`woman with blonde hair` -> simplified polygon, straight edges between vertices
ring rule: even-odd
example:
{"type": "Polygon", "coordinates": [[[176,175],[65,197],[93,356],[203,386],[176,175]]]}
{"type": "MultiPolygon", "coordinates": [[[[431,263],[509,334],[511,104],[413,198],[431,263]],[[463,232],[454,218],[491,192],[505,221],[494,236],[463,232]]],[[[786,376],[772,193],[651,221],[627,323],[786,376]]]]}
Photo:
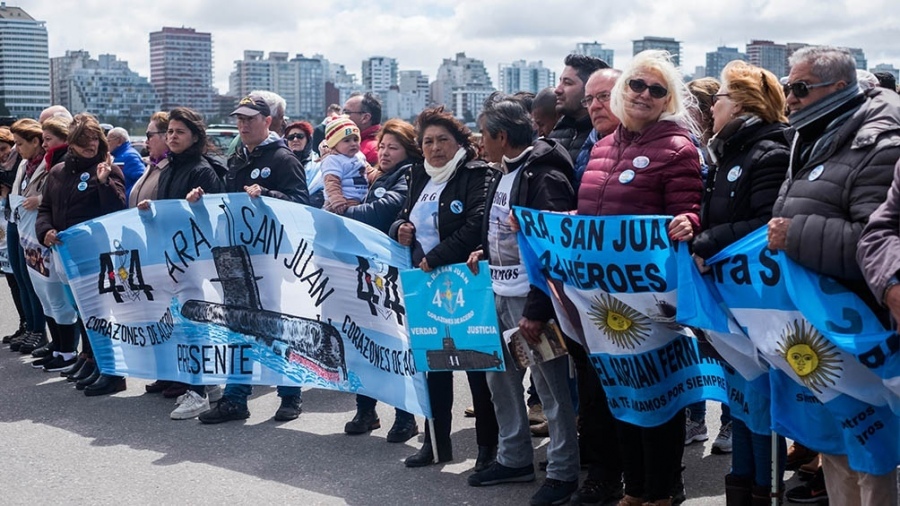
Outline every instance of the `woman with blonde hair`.
{"type": "MultiPolygon", "coordinates": [[[[704,261],[734,242],[767,223],[772,218],[772,209],[789,164],[789,149],[786,136],[785,98],[778,80],[771,72],[741,61],[733,61],[724,68],[721,77],[722,85],[714,98],[712,110],[714,136],[709,140],[710,170],[701,210],[701,231],[692,242],[694,257],[701,269],[705,269],[704,261]]],[[[742,409],[732,409],[732,471],[725,477],[727,505],[769,505],[769,491],[771,487],[771,441],[769,433],[759,434],[751,432],[745,420],[742,409]]],[[[786,455],[784,438],[779,438],[779,467],[782,473],[786,455]]],[[[735,383],[729,388],[740,388],[736,384],[747,384],[729,374],[735,383]]],[[[759,397],[759,392],[745,392],[747,398],[759,397]]]]}
{"type": "MultiPolygon", "coordinates": [[[[689,241],[698,229],[702,186],[699,155],[691,135],[699,139],[697,126],[690,112],[694,100],[667,52],[651,50],[639,53],[618,79],[611,92],[610,108],[622,122],[614,133],[603,138],[594,146],[578,192],[578,215],[674,215],[668,233],[673,241],[689,241]]],[[[670,505],[677,485],[684,448],[685,424],[684,410],[680,410],[669,420],[655,427],[643,427],[619,420],[615,421],[624,471],[624,496],[619,505],[670,505]]]]}

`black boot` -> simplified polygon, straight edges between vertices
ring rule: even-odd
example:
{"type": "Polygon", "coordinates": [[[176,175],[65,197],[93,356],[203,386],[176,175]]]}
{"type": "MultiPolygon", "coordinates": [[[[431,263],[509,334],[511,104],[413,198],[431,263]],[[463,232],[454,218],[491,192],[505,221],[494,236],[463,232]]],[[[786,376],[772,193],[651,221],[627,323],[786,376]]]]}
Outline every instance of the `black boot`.
{"type": "Polygon", "coordinates": [[[364,434],[370,431],[378,429],[381,427],[379,417],[374,409],[358,409],[353,419],[345,424],[344,433],[354,435],[364,434]]]}
{"type": "Polygon", "coordinates": [[[725,497],[727,506],[751,506],[752,502],[751,487],[752,483],[750,478],[729,474],[725,476],[725,497]]]}
{"type": "MultiPolygon", "coordinates": [[[[422,467],[434,464],[434,458],[429,425],[426,420],[425,436],[425,440],[423,445],[417,453],[407,458],[404,462],[407,467],[422,467]]],[[[448,435],[438,442],[438,463],[451,461],[453,459],[451,442],[448,435]]]]}
{"type": "Polygon", "coordinates": [[[97,396],[106,395],[122,391],[126,389],[126,381],[124,377],[101,374],[101,376],[93,383],[87,386],[84,391],[85,396],[97,396]]]}
{"type": "Polygon", "coordinates": [[[390,443],[400,443],[405,442],[419,434],[419,431],[414,417],[410,415],[405,417],[397,414],[393,425],[386,436],[386,441],[390,443]]]}
{"type": "Polygon", "coordinates": [[[76,390],[84,390],[88,386],[94,383],[101,377],[101,373],[99,368],[95,365],[92,370],[91,374],[80,380],[76,381],[76,390]]]}
{"type": "Polygon", "coordinates": [[[96,365],[93,358],[88,357],[84,364],[78,372],[67,377],[67,382],[76,382],[84,380],[90,376],[94,373],[96,369],[96,365]]]}
{"type": "Polygon", "coordinates": [[[281,397],[281,403],[279,408],[274,415],[274,421],[288,421],[297,419],[302,411],[302,403],[301,396],[297,395],[290,395],[288,396],[281,397]]]}
{"type": "Polygon", "coordinates": [[[487,468],[496,461],[497,450],[497,446],[478,446],[478,453],[473,471],[478,472],[487,468]]]}
{"type": "Polygon", "coordinates": [[[26,332],[24,321],[21,322],[19,327],[13,334],[7,335],[2,338],[2,344],[8,344],[14,339],[19,338],[25,334],[26,332]]]}
{"type": "MultiPolygon", "coordinates": [[[[752,506],[771,506],[771,492],[770,487],[753,485],[752,490],[752,499],[749,504],[752,506]]],[[[782,504],[784,491],[782,486],[777,495],[778,504],[782,504]]]]}

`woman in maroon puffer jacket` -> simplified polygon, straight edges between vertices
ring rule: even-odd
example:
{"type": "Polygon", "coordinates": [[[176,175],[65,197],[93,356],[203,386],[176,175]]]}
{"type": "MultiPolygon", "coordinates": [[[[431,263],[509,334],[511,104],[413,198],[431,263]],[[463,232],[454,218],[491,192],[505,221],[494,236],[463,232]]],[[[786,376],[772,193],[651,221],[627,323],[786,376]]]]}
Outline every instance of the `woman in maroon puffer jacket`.
{"type": "MultiPolygon", "coordinates": [[[[687,111],[690,95],[667,53],[660,51],[646,51],[637,55],[612,89],[610,109],[622,121],[615,133],[605,137],[594,146],[578,193],[578,215],[675,215],[669,229],[670,238],[680,241],[690,240],[698,229],[702,189],[699,154],[691,137],[694,126],[687,111]]],[[[657,427],[641,427],[616,420],[625,477],[625,496],[620,504],[631,505],[650,504],[669,505],[678,480],[683,449],[685,422],[683,410],[674,418],[657,427]]]]}

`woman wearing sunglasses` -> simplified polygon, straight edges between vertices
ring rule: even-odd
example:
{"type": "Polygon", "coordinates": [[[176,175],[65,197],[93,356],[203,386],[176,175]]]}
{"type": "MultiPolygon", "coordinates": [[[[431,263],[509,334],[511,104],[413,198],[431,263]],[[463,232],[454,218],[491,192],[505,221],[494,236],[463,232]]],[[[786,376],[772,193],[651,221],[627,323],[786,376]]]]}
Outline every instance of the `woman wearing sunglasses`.
{"type": "MultiPolygon", "coordinates": [[[[594,147],[579,190],[578,215],[675,215],[669,229],[669,236],[676,241],[690,240],[698,229],[702,187],[699,154],[691,138],[692,133],[698,130],[691,117],[688,106],[693,99],[667,52],[652,50],[638,53],[612,89],[610,109],[622,122],[614,134],[604,137],[594,147]]],[[[670,420],[656,427],[643,427],[616,420],[616,429],[624,467],[625,495],[619,505],[670,505],[672,495],[678,484],[685,432],[684,410],[678,410],[670,420]]]]}
{"type": "MultiPolygon", "coordinates": [[[[789,163],[789,151],[786,135],[785,98],[778,80],[771,72],[741,61],[734,61],[725,66],[721,76],[722,86],[714,97],[712,109],[714,136],[709,140],[710,169],[701,211],[702,230],[692,242],[694,257],[702,271],[708,269],[703,262],[734,242],[767,223],[771,219],[773,207],[789,163]]],[[[769,492],[771,484],[771,446],[769,433],[753,434],[743,420],[742,409],[734,409],[732,420],[732,471],[725,478],[727,504],[770,504],[769,492]]],[[[785,439],[779,438],[779,462],[783,467],[786,457],[785,439]]],[[[730,388],[739,388],[747,383],[730,375],[736,381],[728,383],[730,388]]],[[[759,392],[746,391],[745,398],[759,398],[759,392]]]]}

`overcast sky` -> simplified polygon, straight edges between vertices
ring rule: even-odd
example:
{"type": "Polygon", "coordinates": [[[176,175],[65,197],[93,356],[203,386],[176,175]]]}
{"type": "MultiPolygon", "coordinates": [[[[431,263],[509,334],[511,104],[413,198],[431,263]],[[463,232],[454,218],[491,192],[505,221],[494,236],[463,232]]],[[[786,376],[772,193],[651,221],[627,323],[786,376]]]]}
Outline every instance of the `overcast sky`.
{"type": "Polygon", "coordinates": [[[20,6],[36,19],[48,22],[50,57],[61,56],[68,50],[86,49],[94,58],[103,53],[115,54],[141,75],[149,77],[149,33],[165,26],[185,26],[212,33],[214,57],[214,84],[222,94],[228,91],[228,76],[245,49],[299,53],[309,56],[318,53],[361,77],[361,61],[373,55],[396,57],[401,70],[423,70],[432,80],[443,58],[452,58],[458,51],[484,61],[496,87],[498,64],[521,59],[538,61],[560,74],[563,59],[578,42],[598,41],[615,50],[615,66],[622,68],[631,58],[631,41],[649,35],[675,38],[682,41],[682,63],[686,74],[705,63],[705,53],[725,44],[743,51],[751,39],[862,47],[871,67],[880,62],[900,67],[900,10],[896,0],[742,0],[714,1],[676,0],[660,1],[638,0],[568,2],[521,0],[407,0],[403,1],[225,0],[17,0],[7,0],[6,4],[20,6]]]}

